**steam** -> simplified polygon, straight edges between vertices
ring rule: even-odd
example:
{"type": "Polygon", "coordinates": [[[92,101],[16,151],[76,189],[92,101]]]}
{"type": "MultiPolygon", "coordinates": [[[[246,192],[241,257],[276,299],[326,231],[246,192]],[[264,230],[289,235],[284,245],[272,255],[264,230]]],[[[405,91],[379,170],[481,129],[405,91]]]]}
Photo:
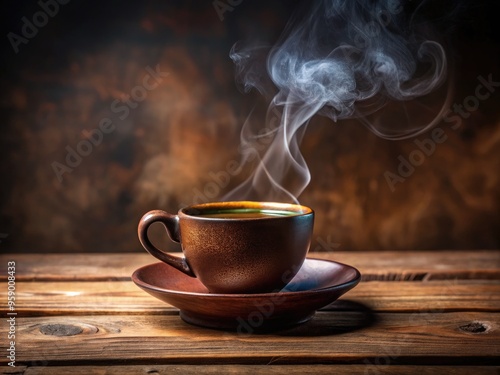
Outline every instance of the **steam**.
{"type": "Polygon", "coordinates": [[[317,113],[336,121],[355,117],[381,138],[397,140],[415,136],[429,129],[441,118],[447,106],[448,97],[439,109],[419,108],[433,114],[418,122],[409,113],[411,106],[421,106],[410,101],[429,94],[442,85],[446,78],[447,62],[444,48],[437,41],[428,40],[420,26],[418,7],[411,17],[407,17],[400,2],[388,0],[327,0],[312,2],[311,8],[290,22],[276,45],[272,48],[237,44],[232,49],[230,55],[236,66],[236,78],[247,91],[254,88],[270,100],[265,131],[253,129],[249,120],[244,124],[241,135],[241,148],[248,151],[243,157],[249,159],[254,156],[259,157],[259,164],[249,179],[228,194],[224,199],[243,199],[295,201],[309,183],[311,175],[299,147],[310,119],[317,113]],[[402,102],[401,117],[394,112],[378,116],[377,111],[396,101],[402,102]]]}

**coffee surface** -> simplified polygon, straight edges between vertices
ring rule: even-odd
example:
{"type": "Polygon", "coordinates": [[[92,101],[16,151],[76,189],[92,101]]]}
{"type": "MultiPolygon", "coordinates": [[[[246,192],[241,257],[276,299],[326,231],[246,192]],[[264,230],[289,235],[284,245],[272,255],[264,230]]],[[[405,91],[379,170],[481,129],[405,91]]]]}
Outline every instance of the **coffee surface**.
{"type": "Polygon", "coordinates": [[[199,214],[198,216],[210,218],[234,219],[251,218],[256,218],[279,217],[296,215],[296,213],[288,211],[262,210],[228,210],[226,211],[213,211],[199,214]]]}

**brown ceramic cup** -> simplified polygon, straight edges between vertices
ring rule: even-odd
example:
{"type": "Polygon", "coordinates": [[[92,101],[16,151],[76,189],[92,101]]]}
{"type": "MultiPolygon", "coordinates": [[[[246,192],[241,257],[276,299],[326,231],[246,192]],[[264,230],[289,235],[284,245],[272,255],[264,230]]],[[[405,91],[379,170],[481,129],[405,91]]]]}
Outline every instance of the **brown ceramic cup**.
{"type": "Polygon", "coordinates": [[[145,214],[140,221],[138,228],[138,235],[141,243],[148,252],[162,261],[192,277],[196,277],[213,293],[257,293],[277,291],[284,287],[299,270],[306,257],[311,241],[314,217],[314,211],[306,206],[281,203],[239,201],[241,202],[220,202],[195,205],[180,209],[176,216],[160,210],[154,210],[145,214]],[[148,228],[155,222],[163,223],[172,241],[181,243],[183,257],[167,253],[154,246],[148,238],[148,228]]]}

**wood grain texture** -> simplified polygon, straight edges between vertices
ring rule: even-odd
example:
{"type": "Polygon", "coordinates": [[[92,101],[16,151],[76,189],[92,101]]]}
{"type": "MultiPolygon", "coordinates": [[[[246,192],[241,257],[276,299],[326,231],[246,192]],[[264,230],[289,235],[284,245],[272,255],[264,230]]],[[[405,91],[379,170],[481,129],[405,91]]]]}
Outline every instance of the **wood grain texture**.
{"type": "MultiPolygon", "coordinates": [[[[17,367],[13,369],[1,366],[0,374],[82,374],[245,373],[258,374],[262,373],[431,374],[500,374],[500,253],[491,251],[396,253],[398,252],[348,252],[310,254],[310,256],[339,261],[355,266],[363,273],[365,280],[335,303],[318,312],[312,321],[294,328],[265,334],[248,334],[248,327],[241,326],[238,332],[215,331],[186,324],[180,319],[178,310],[146,294],[130,281],[130,275],[136,268],[156,261],[147,254],[73,254],[26,255],[2,254],[0,261],[16,260],[16,305],[18,314],[16,322],[17,367]]],[[[0,337],[6,337],[6,325],[0,325],[0,337]]],[[[5,287],[0,293],[0,299],[5,301],[7,291],[5,287]]],[[[6,279],[5,268],[0,277],[6,279]]]]}
{"type": "MultiPolygon", "coordinates": [[[[443,311],[493,311],[500,312],[500,283],[495,280],[442,280],[426,282],[382,282],[378,281],[362,282],[336,302],[325,308],[329,310],[340,310],[355,311],[361,308],[382,312],[443,311]]],[[[177,309],[156,299],[143,291],[130,281],[91,282],[73,281],[63,282],[17,282],[18,312],[24,316],[106,314],[177,314],[177,309]]],[[[7,289],[0,290],[0,300],[7,300],[7,289]]]]}
{"type": "MultiPolygon", "coordinates": [[[[208,365],[135,365],[125,366],[118,366],[70,366],[30,367],[26,369],[18,369],[17,375],[66,375],[70,374],[79,375],[163,375],[180,374],[184,375],[213,374],[217,375],[226,374],[248,374],[252,375],[277,374],[317,374],[322,375],[341,374],[352,375],[356,374],[373,375],[381,374],[394,375],[438,375],[499,375],[500,367],[496,366],[489,367],[485,366],[464,367],[452,366],[387,366],[381,365],[377,366],[357,365],[240,365],[222,365],[218,366],[208,365]]],[[[0,372],[0,374],[12,374],[12,372],[0,372]]]]}
{"type": "MultiPolygon", "coordinates": [[[[214,364],[327,364],[334,363],[430,365],[498,365],[500,356],[500,313],[414,313],[410,314],[357,312],[321,312],[310,322],[294,328],[269,334],[249,335],[243,329],[238,332],[223,332],[191,326],[183,322],[176,316],[165,315],[147,316],[96,316],[19,318],[18,332],[19,338],[17,343],[19,350],[17,360],[20,365],[26,365],[33,361],[42,361],[49,365],[96,365],[151,364],[214,364]],[[54,324],[73,325],[81,328],[82,333],[67,337],[47,335],[41,332],[41,327],[54,324]],[[482,324],[485,329],[475,334],[460,329],[474,322],[482,324]]],[[[0,338],[6,334],[0,331],[0,338]]]]}
{"type": "MultiPolygon", "coordinates": [[[[27,369],[27,366],[22,366],[18,365],[14,367],[9,366],[5,363],[4,362],[0,362],[0,374],[5,375],[24,375],[27,369]]],[[[34,371],[45,371],[45,367],[37,367],[37,370],[34,371]]]]}
{"type": "MultiPolygon", "coordinates": [[[[500,280],[500,251],[478,251],[443,251],[439,252],[425,251],[398,252],[394,251],[352,252],[347,251],[328,253],[309,253],[309,257],[333,260],[353,266],[359,269],[363,276],[364,280],[385,280],[389,281],[408,280],[459,279],[491,279],[500,280]]],[[[130,254],[100,253],[97,254],[0,254],[0,264],[5,264],[10,260],[16,261],[17,273],[18,280],[62,281],[67,280],[101,281],[106,280],[128,280],[133,271],[141,266],[158,261],[147,253],[130,254]]],[[[6,279],[5,269],[0,274],[0,279],[6,279]]]]}

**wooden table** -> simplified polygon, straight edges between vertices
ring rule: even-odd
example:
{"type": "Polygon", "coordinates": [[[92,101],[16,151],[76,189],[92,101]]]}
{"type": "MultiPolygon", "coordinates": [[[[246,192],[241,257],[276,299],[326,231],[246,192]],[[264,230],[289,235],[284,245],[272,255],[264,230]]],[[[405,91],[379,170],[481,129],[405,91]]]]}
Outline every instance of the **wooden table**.
{"type": "Polygon", "coordinates": [[[212,373],[383,374],[500,374],[500,253],[496,251],[394,252],[356,252],[316,253],[309,256],[339,261],[357,267],[363,275],[363,281],[339,300],[316,314],[312,321],[299,326],[270,334],[242,335],[192,326],[180,320],[177,309],[160,302],[141,290],[130,281],[130,274],[139,267],[156,261],[147,254],[93,254],[1,255],[2,274],[1,303],[3,311],[0,339],[2,353],[1,374],[143,374],[212,373]],[[15,261],[15,368],[7,365],[9,318],[6,308],[8,296],[7,263],[15,261]]]}

